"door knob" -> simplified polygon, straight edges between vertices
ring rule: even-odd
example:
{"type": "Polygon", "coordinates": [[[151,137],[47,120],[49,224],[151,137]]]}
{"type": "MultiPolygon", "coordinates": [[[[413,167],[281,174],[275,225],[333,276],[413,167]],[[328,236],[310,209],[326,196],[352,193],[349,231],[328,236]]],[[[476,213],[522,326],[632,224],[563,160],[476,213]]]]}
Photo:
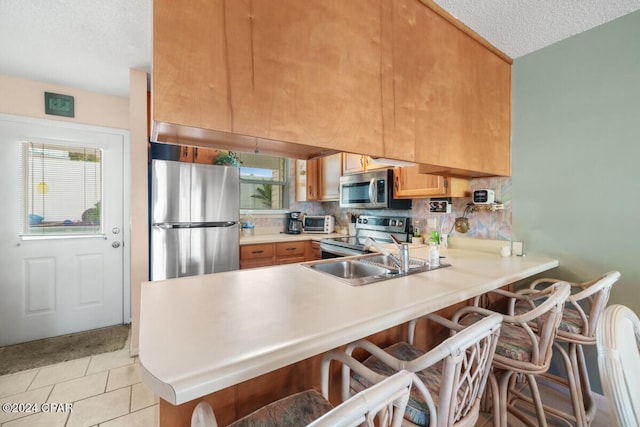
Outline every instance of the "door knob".
{"type": "Polygon", "coordinates": [[[120,247],[120,242],[118,241],[114,241],[113,243],[112,241],[112,246],[113,248],[117,248],[120,247]]]}
{"type": "Polygon", "coordinates": [[[119,234],[120,232],[120,228],[116,227],[115,226],[112,230],[112,233],[115,234],[119,234]]]}

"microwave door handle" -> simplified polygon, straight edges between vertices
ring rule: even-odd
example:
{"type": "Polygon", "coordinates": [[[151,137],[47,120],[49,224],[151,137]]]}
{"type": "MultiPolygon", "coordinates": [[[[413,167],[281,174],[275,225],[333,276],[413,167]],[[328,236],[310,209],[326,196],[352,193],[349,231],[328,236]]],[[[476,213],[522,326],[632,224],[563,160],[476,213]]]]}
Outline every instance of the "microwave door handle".
{"type": "Polygon", "coordinates": [[[373,205],[377,204],[375,186],[375,178],[373,178],[370,180],[369,187],[369,195],[370,203],[375,204],[373,205]]]}

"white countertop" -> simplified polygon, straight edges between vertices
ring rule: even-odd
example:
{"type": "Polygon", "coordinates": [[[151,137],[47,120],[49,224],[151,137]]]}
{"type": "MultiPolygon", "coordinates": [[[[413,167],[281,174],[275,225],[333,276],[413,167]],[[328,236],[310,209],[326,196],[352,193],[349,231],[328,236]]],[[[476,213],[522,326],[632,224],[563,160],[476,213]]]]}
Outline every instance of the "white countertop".
{"type": "MultiPolygon", "coordinates": [[[[440,252],[452,266],[436,270],[356,287],[300,264],[292,264],[145,283],[142,287],[140,342],[139,353],[143,381],[158,395],[172,404],[180,404],[337,347],[485,292],[540,273],[558,266],[557,260],[533,256],[501,258],[498,254],[458,249],[445,249],[440,252]]],[[[427,248],[413,247],[409,256],[427,259],[427,248]]]]}
{"type": "Polygon", "coordinates": [[[324,238],[347,237],[347,235],[338,233],[332,233],[328,234],[322,233],[308,233],[305,232],[298,234],[274,233],[258,234],[251,236],[240,236],[240,245],[267,243],[275,243],[292,241],[311,240],[320,240],[324,238]]]}

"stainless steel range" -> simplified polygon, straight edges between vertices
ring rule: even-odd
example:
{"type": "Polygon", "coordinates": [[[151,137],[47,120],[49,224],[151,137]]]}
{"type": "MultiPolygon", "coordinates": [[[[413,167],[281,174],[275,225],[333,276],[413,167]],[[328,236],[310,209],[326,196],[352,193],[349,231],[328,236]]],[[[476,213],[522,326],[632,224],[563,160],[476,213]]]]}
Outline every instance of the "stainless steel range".
{"type": "Polygon", "coordinates": [[[376,242],[383,244],[392,243],[391,234],[401,242],[408,242],[410,223],[410,217],[405,217],[363,216],[358,217],[356,224],[356,236],[322,239],[320,242],[320,247],[323,259],[365,254],[371,252],[365,248],[364,242],[367,237],[373,238],[376,242]]]}

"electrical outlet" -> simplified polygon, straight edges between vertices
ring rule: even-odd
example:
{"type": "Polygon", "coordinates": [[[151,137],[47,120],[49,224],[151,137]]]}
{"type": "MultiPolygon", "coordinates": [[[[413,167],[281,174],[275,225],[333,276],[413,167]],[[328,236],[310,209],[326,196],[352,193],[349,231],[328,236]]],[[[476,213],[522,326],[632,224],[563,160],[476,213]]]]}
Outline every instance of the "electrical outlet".
{"type": "Polygon", "coordinates": [[[429,209],[430,213],[451,213],[451,204],[450,200],[442,199],[432,199],[429,203],[429,209]]]}
{"type": "Polygon", "coordinates": [[[523,256],[524,254],[524,242],[518,241],[513,241],[512,244],[512,251],[513,255],[519,256],[523,256]]]}

